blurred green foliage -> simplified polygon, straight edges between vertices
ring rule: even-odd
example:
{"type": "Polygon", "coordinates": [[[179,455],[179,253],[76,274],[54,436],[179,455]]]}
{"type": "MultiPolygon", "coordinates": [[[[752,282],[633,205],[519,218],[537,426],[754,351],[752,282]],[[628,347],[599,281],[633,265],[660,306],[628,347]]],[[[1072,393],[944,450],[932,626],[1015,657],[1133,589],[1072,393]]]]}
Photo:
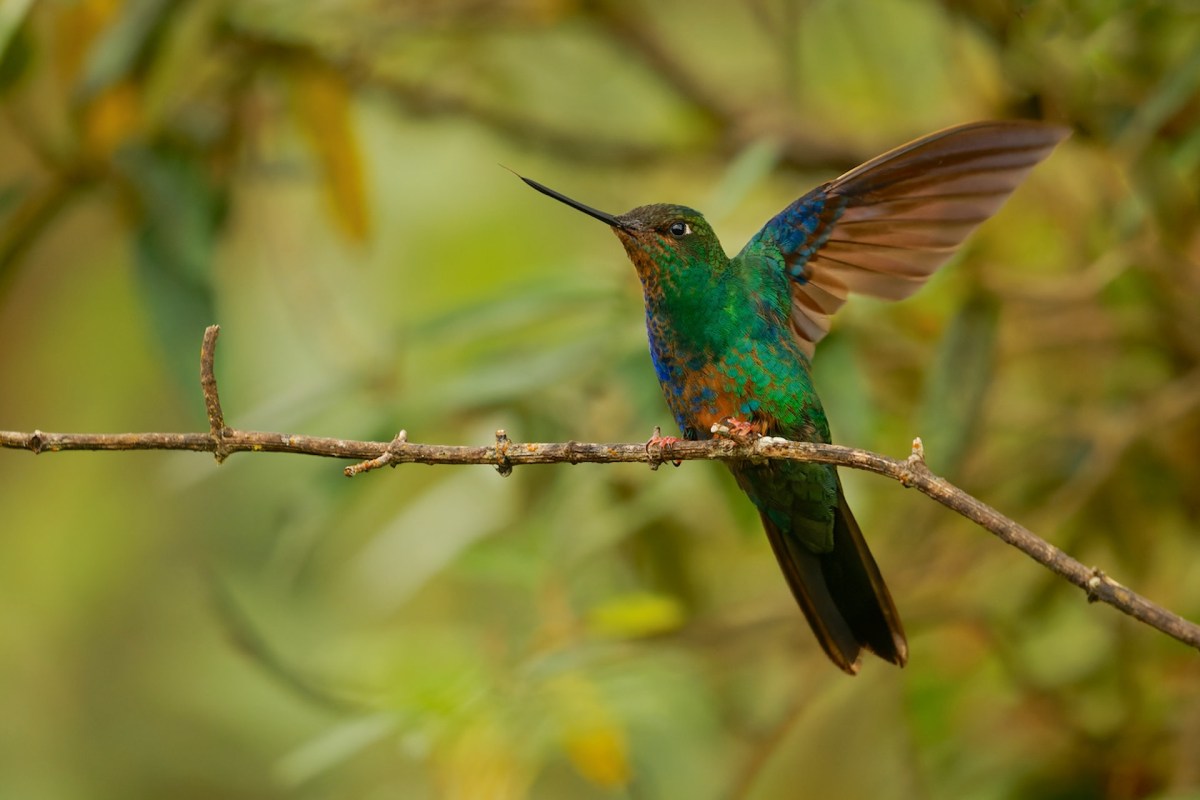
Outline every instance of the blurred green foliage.
{"type": "MultiPolygon", "coordinates": [[[[497,161],[613,212],[671,200],[707,210],[730,250],[811,185],[908,138],[957,121],[1006,116],[1048,117],[1076,131],[953,265],[905,304],[853,300],[816,356],[819,384],[839,442],[898,454],[922,434],[934,468],[1085,561],[1192,619],[1200,615],[1200,8],[1190,1],[752,0],[736,3],[578,1],[188,0],[6,0],[0,11],[0,427],[13,430],[202,430],[206,424],[194,366],[204,324],[223,324],[218,373],[229,423],[241,427],[388,440],[401,426],[420,442],[485,442],[501,426],[516,440],[639,440],[668,420],[646,355],[638,286],[616,242],[599,227],[526,190],[497,161]]],[[[691,797],[1200,798],[1200,666],[1194,652],[1101,606],[924,498],[858,473],[844,478],[911,633],[911,665],[902,672],[873,661],[853,680],[826,664],[793,605],[750,508],[718,465],[520,468],[505,481],[486,468],[410,468],[344,481],[337,464],[287,456],[238,456],[220,468],[195,454],[2,454],[0,466],[0,798],[691,797]]]]}

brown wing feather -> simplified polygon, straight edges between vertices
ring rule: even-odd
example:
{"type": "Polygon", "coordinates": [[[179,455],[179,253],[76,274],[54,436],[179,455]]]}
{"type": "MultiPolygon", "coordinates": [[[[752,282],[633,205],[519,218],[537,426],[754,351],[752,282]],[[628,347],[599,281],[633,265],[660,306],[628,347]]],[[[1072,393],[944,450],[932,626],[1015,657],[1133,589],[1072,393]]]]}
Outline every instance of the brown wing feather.
{"type": "Polygon", "coordinates": [[[802,266],[803,280],[793,281],[792,327],[803,349],[811,356],[815,343],[828,332],[830,319],[852,291],[893,300],[911,295],[950,257],[976,227],[996,212],[1031,169],[1070,133],[1066,128],[1034,122],[1009,121],[973,123],[943,130],[897,148],[867,162],[821,187],[827,201],[812,239],[824,242],[802,266]]]}

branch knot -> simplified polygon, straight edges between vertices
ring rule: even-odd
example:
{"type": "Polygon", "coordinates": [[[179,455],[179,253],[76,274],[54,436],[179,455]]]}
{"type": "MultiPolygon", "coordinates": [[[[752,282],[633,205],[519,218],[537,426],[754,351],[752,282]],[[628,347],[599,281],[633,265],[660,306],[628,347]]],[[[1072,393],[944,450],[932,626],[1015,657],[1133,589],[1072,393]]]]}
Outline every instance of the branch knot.
{"type": "Polygon", "coordinates": [[[343,473],[346,477],[353,477],[358,474],[380,468],[389,465],[395,467],[399,460],[400,453],[407,441],[407,431],[402,429],[386,447],[382,454],[372,459],[366,460],[344,468],[343,473]]]}
{"type": "Polygon", "coordinates": [[[494,448],[496,460],[496,468],[501,477],[507,477],[512,474],[513,468],[507,454],[508,448],[511,443],[506,434],[505,429],[498,429],[495,434],[496,443],[494,448]]]}

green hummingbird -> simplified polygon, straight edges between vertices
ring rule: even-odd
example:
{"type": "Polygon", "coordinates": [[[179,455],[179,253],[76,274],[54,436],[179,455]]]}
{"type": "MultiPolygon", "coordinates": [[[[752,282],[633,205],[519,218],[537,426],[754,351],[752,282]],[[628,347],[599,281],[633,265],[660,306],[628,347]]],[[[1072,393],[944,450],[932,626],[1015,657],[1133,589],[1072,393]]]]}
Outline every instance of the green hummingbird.
{"type": "MultiPolygon", "coordinates": [[[[1070,132],[1062,127],[1029,121],[995,121],[966,124],[936,132],[887,152],[810,191],[776,215],[732,259],[700,212],[681,205],[650,204],[617,216],[594,209],[527,178],[521,179],[537,190],[609,225],[622,243],[642,283],[650,354],[667,403],[685,439],[707,439],[719,433],[745,439],[768,435],[809,442],[830,442],[827,418],[812,384],[811,365],[815,345],[829,330],[831,317],[853,292],[895,300],[910,296],[949,258],[975,228],[996,212],[1023,179],[1070,132]]],[[[735,479],[759,511],[770,544],[792,592],[825,653],[844,672],[857,674],[863,649],[903,667],[909,651],[899,614],[847,502],[835,466],[779,460],[767,464],[729,463],[735,479]]],[[[650,444],[672,441],[656,434],[650,444]]]]}

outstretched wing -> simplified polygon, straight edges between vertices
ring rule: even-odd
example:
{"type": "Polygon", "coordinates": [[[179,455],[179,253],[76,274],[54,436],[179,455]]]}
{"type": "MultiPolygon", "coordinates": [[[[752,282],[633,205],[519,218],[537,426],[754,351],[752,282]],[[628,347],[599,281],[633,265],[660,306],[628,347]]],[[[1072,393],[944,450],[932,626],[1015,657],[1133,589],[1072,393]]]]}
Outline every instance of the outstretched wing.
{"type": "Polygon", "coordinates": [[[1028,121],[975,122],[930,134],[877,157],[806,194],[771,220],[744,248],[741,255],[764,255],[784,268],[791,279],[792,328],[804,350],[811,356],[815,345],[829,330],[830,319],[852,291],[889,299],[903,299],[918,289],[979,224],[995,213],[1032,168],[1070,133],[1067,128],[1028,121]]]}

